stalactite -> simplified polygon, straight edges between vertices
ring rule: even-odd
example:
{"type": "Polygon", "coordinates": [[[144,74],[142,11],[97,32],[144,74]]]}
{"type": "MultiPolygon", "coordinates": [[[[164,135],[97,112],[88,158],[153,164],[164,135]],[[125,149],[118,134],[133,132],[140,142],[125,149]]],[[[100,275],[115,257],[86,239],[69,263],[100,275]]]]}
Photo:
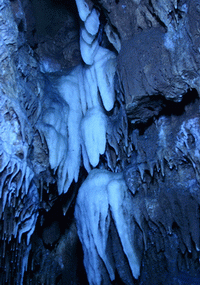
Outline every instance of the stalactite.
{"type": "MultiPolygon", "coordinates": [[[[95,5],[89,0],[76,0],[80,21],[80,48],[82,63],[66,72],[61,69],[62,64],[43,56],[38,64],[33,57],[33,53],[29,47],[24,48],[20,40],[26,25],[23,10],[18,1],[19,16],[15,10],[15,22],[4,19],[5,28],[0,27],[4,42],[0,57],[2,70],[10,73],[3,77],[0,100],[0,237],[2,245],[0,249],[1,280],[1,284],[23,284],[24,273],[27,269],[28,259],[31,248],[31,241],[40,208],[49,211],[56,200],[70,196],[64,208],[65,215],[76,195],[76,189],[88,172],[88,176],[80,188],[75,208],[78,232],[83,246],[85,266],[90,284],[112,283],[118,276],[126,284],[135,284],[140,275],[145,278],[144,268],[151,268],[150,262],[156,263],[159,258],[167,271],[188,270],[195,265],[191,261],[199,262],[199,229],[195,229],[199,221],[199,136],[199,107],[186,107],[181,115],[165,112],[166,106],[170,106],[169,99],[180,103],[188,89],[195,88],[199,92],[198,41],[198,17],[194,8],[197,1],[126,1],[122,4],[117,1],[95,1],[95,5]],[[194,9],[194,25],[188,23],[188,12],[194,9]],[[109,8],[116,4],[116,15],[109,8]],[[123,17],[118,17],[119,11],[123,11],[123,17]],[[39,75],[39,66],[43,75],[39,75]],[[45,88],[40,82],[46,82],[45,88]],[[50,188],[54,183],[54,192],[50,188]]],[[[39,248],[44,256],[36,281],[47,284],[55,284],[65,265],[63,259],[68,260],[69,255],[62,252],[66,248],[67,232],[61,239],[59,226],[44,228],[39,248]],[[51,252],[43,248],[58,243],[58,247],[51,252]],[[47,233],[53,229],[58,233],[51,238],[47,233]]],[[[10,17],[8,1],[2,1],[0,15],[5,8],[5,15],[10,17]]],[[[74,240],[78,240],[75,227],[70,229],[74,240]]],[[[40,257],[38,252],[34,257],[39,264],[40,257]]],[[[31,269],[35,271],[35,265],[32,260],[31,269]]]]}
{"type": "Polygon", "coordinates": [[[88,171],[99,164],[100,155],[104,154],[106,147],[107,117],[106,112],[113,110],[115,99],[114,78],[116,67],[116,55],[109,50],[100,46],[98,42],[99,18],[99,13],[95,8],[91,11],[80,1],[77,6],[84,7],[87,17],[81,14],[84,20],[81,25],[80,42],[81,40],[81,52],[84,64],[77,66],[65,76],[60,78],[52,77],[49,82],[55,90],[53,97],[52,90],[47,89],[47,99],[43,102],[44,109],[37,125],[39,130],[44,134],[49,150],[49,159],[51,168],[58,173],[58,190],[59,194],[67,192],[73,180],[77,183],[79,175],[79,171],[81,164],[81,159],[83,158],[84,167],[88,171]],[[57,116],[58,113],[63,115],[57,116]],[[56,119],[60,117],[60,120],[56,119]]]}
{"type": "MultiPolygon", "coordinates": [[[[129,269],[129,265],[135,280],[140,276],[140,268],[141,256],[140,254],[141,246],[140,242],[136,239],[135,231],[136,231],[134,218],[131,213],[132,205],[132,194],[127,188],[122,173],[112,173],[108,171],[95,169],[91,171],[89,175],[79,190],[75,211],[75,215],[77,222],[78,233],[83,246],[84,254],[84,262],[88,278],[90,284],[101,284],[106,277],[101,275],[103,271],[103,265],[107,270],[111,281],[115,280],[115,269],[118,269],[120,274],[129,269]],[[113,257],[112,254],[107,254],[106,247],[107,247],[111,216],[113,220],[120,240],[120,242],[124,253],[129,263],[121,268],[118,266],[119,260],[113,261],[113,257]]],[[[114,245],[113,251],[117,250],[114,245]]]]}

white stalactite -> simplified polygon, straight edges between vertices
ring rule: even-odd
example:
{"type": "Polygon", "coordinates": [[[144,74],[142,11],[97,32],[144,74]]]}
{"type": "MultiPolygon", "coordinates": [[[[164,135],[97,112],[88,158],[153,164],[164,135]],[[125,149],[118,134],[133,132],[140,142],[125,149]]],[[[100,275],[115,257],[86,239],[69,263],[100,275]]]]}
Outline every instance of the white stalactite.
{"type": "Polygon", "coordinates": [[[87,3],[85,2],[87,1],[81,0],[76,0],[76,3],[78,10],[80,18],[83,21],[85,21],[88,16],[91,12],[89,7],[87,3]]]}
{"type": "Polygon", "coordinates": [[[93,167],[97,166],[99,162],[99,155],[104,153],[105,152],[106,140],[106,128],[107,122],[106,117],[102,110],[98,108],[93,108],[89,110],[88,111],[83,119],[82,118],[81,127],[82,135],[84,143],[89,159],[90,162],[93,167]]]}
{"type": "MultiPolygon", "coordinates": [[[[106,249],[110,225],[110,219],[113,218],[124,252],[128,260],[133,276],[137,279],[140,274],[140,269],[141,259],[134,244],[134,235],[135,223],[132,216],[131,218],[132,196],[125,183],[122,173],[114,173],[104,170],[94,169],[89,174],[87,178],[79,189],[75,210],[75,216],[77,223],[78,234],[82,244],[84,253],[84,262],[89,282],[89,284],[100,285],[103,281],[103,277],[101,274],[101,260],[102,260],[109,274],[111,282],[115,279],[115,267],[108,254],[106,249]]],[[[121,270],[126,270],[125,268],[121,270]]]]}
{"type": "Polygon", "coordinates": [[[97,34],[99,27],[100,23],[99,18],[99,12],[94,8],[91,13],[87,18],[84,23],[85,25],[85,29],[86,27],[87,32],[93,36],[97,34]]]}
{"type": "Polygon", "coordinates": [[[66,193],[73,180],[77,182],[82,158],[86,170],[90,171],[91,167],[96,167],[99,162],[100,155],[104,154],[106,145],[106,141],[107,119],[104,111],[109,111],[113,108],[115,100],[114,83],[114,76],[116,68],[116,57],[114,53],[100,46],[98,42],[97,35],[99,27],[99,12],[96,10],[88,11],[87,4],[83,1],[77,1],[79,13],[82,20],[80,36],[80,47],[83,60],[86,63],[76,67],[67,75],[60,78],[55,85],[56,85],[58,92],[57,98],[47,97],[42,117],[38,125],[39,130],[43,132],[47,142],[49,151],[49,159],[51,167],[55,172],[58,168],[58,190],[59,194],[66,193]]]}

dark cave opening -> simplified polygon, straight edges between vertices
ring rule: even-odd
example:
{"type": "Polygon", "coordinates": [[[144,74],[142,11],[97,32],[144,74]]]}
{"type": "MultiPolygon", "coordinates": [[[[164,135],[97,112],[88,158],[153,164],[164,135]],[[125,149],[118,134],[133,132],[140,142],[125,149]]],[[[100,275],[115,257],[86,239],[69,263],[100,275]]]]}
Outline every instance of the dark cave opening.
{"type": "Polygon", "coordinates": [[[133,119],[133,114],[132,110],[128,110],[127,113],[129,125],[129,130],[131,133],[133,129],[139,129],[140,135],[144,134],[145,130],[152,125],[153,122],[163,116],[169,117],[173,115],[174,116],[181,116],[184,114],[186,106],[192,105],[196,106],[199,104],[195,104],[199,101],[199,96],[196,89],[190,89],[187,93],[183,95],[181,102],[175,102],[171,100],[167,100],[166,98],[161,95],[157,95],[145,97],[141,100],[137,110],[136,116],[137,117],[142,116],[143,122],[139,120],[134,123],[130,121],[133,119]]]}
{"type": "Polygon", "coordinates": [[[40,64],[41,72],[52,72],[53,70],[57,71],[62,69],[66,70],[73,66],[78,65],[81,61],[79,42],[79,36],[80,22],[75,0],[71,1],[57,0],[33,0],[25,4],[24,2],[24,11],[26,16],[25,36],[28,43],[34,52],[35,57],[40,64]]]}
{"type": "Polygon", "coordinates": [[[28,269],[24,276],[24,280],[25,284],[42,284],[42,279],[42,278],[46,278],[45,284],[68,285],[74,284],[79,285],[87,285],[88,283],[83,261],[83,252],[81,243],[78,237],[75,222],[74,213],[75,201],[78,190],[81,184],[85,179],[87,175],[86,169],[82,168],[81,174],[77,183],[73,182],[67,193],[58,196],[57,189],[57,183],[50,183],[48,187],[44,185],[40,210],[34,233],[31,238],[32,247],[30,251],[28,265],[28,269]],[[38,283],[40,279],[41,283],[38,283]]]}
{"type": "MultiPolygon", "coordinates": [[[[78,187],[73,182],[68,192],[57,197],[52,203],[49,209],[41,208],[35,229],[31,239],[32,246],[29,257],[28,269],[25,273],[24,280],[25,284],[43,284],[42,279],[46,278],[45,284],[69,285],[72,284],[82,285],[83,284],[87,285],[88,283],[85,270],[83,263],[83,250],[79,239],[77,233],[74,216],[74,208],[75,206],[74,193],[77,194],[78,187]],[[67,206],[67,212],[64,214],[65,203],[67,206]],[[73,201],[71,201],[71,196],[73,197],[73,201]],[[68,207],[69,202],[70,206],[68,207]]],[[[50,185],[49,194],[44,190],[43,199],[48,205],[48,199],[56,190],[56,184],[50,185]]]]}
{"type": "Polygon", "coordinates": [[[79,20],[78,13],[76,5],[75,0],[70,1],[58,0],[44,0],[40,1],[36,0],[32,0],[31,2],[33,7],[33,13],[35,18],[36,30],[37,34],[43,36],[49,35],[50,37],[54,36],[64,22],[66,21],[69,14],[74,18],[77,25],[77,29],[79,26],[79,20]]]}
{"type": "Polygon", "coordinates": [[[178,102],[170,101],[165,99],[164,106],[165,106],[161,112],[160,112],[159,116],[162,115],[169,116],[173,115],[180,116],[184,113],[186,105],[195,104],[196,100],[199,100],[199,96],[197,90],[195,89],[190,89],[183,97],[181,101],[182,102],[178,102]]]}

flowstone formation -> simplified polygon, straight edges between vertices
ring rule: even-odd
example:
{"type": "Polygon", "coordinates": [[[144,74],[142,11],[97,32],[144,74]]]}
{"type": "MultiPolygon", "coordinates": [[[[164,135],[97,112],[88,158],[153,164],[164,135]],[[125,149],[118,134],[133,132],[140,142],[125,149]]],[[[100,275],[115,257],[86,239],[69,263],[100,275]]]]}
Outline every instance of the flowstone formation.
{"type": "Polygon", "coordinates": [[[1,67],[0,82],[0,259],[0,284],[116,284],[199,284],[200,236],[199,222],[200,218],[200,104],[199,100],[200,84],[200,68],[199,30],[200,4],[198,0],[131,0],[78,0],[74,1],[32,0],[1,0],[0,5],[0,63],[1,67]]]}

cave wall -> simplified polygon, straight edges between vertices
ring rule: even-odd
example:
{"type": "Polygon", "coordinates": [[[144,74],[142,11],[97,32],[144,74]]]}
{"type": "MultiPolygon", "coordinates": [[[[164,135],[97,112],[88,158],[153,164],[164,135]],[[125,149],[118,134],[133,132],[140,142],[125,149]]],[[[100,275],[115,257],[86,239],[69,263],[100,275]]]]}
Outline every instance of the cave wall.
{"type": "Polygon", "coordinates": [[[199,284],[199,253],[200,249],[199,212],[200,198],[199,191],[200,175],[199,150],[200,144],[199,81],[199,30],[200,4],[198,0],[150,0],[115,1],[99,0],[55,1],[1,0],[0,5],[0,63],[1,67],[0,82],[0,142],[1,146],[0,165],[0,284],[178,284],[199,284]]]}

